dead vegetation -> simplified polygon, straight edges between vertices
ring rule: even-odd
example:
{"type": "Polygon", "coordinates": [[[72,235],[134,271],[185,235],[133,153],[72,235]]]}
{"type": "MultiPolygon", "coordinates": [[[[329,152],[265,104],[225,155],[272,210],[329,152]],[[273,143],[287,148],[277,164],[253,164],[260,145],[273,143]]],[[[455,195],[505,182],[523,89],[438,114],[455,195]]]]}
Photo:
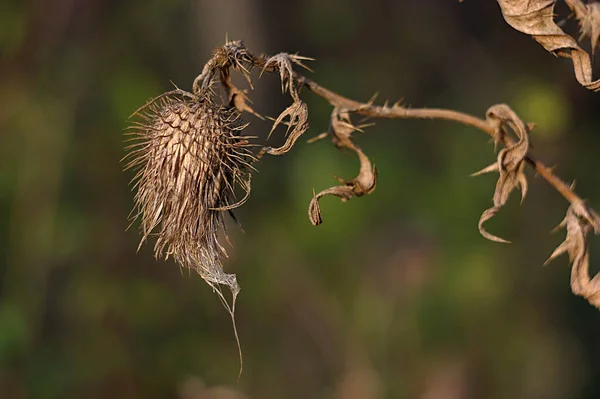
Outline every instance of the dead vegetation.
{"type": "MultiPolygon", "coordinates": [[[[223,214],[243,204],[250,192],[250,179],[256,161],[266,155],[283,155],[292,149],[297,141],[308,129],[308,108],[300,95],[303,88],[323,98],[333,107],[328,130],[310,141],[329,137],[336,147],[354,152],[360,164],[357,176],[351,179],[338,178],[339,184],[316,193],[308,207],[309,220],[314,226],[323,223],[318,200],[327,195],[338,196],[343,202],[375,191],[378,177],[376,167],[353,139],[352,134],[372,125],[354,121],[361,117],[371,119],[439,119],[453,121],[473,127],[491,136],[496,148],[503,146],[491,165],[474,174],[499,173],[492,199],[492,206],[482,212],[478,230],[488,240],[505,243],[509,241],[485,231],[483,224],[499,213],[513,191],[519,188],[522,202],[526,198],[528,183],[523,171],[527,164],[569,202],[566,216],[560,226],[567,229],[566,238],[550,257],[549,261],[564,253],[568,254],[572,266],[571,286],[573,291],[600,309],[600,277],[590,278],[587,239],[590,232],[600,233],[600,217],[574,190],[573,185],[565,183],[549,168],[532,156],[530,134],[535,124],[525,122],[506,104],[491,105],[483,119],[454,110],[404,107],[402,103],[376,105],[375,98],[363,103],[342,96],[327,89],[299,72],[310,59],[296,54],[281,53],[273,56],[252,53],[241,41],[228,41],[225,45],[216,49],[193,84],[192,92],[177,89],[157,97],[135,112],[134,143],[129,150],[127,167],[135,170],[136,206],[132,219],[141,219],[142,243],[152,236],[156,236],[155,253],[157,258],[173,256],[182,267],[196,270],[205,281],[215,289],[232,316],[239,287],[235,275],[223,273],[222,261],[227,253],[216,237],[224,231],[223,214]],[[241,113],[247,113],[263,118],[251,106],[247,91],[235,87],[230,77],[232,73],[240,73],[252,87],[251,71],[257,69],[261,74],[274,73],[280,77],[282,91],[288,94],[292,103],[273,119],[271,133],[282,124],[286,127],[286,141],[280,148],[258,145],[256,138],[241,135],[246,125],[241,122],[241,113]],[[220,290],[220,286],[227,286],[233,294],[233,301],[229,305],[220,290]],[[214,85],[219,83],[226,93],[226,103],[220,103],[214,85]]],[[[553,55],[571,59],[577,80],[585,89],[600,91],[600,80],[593,80],[590,54],[581,48],[573,37],[565,33],[554,21],[555,0],[498,0],[502,14],[511,27],[530,36],[553,55]]],[[[600,3],[585,4],[579,0],[564,0],[581,26],[581,38],[590,38],[594,50],[600,38],[600,3]]]]}

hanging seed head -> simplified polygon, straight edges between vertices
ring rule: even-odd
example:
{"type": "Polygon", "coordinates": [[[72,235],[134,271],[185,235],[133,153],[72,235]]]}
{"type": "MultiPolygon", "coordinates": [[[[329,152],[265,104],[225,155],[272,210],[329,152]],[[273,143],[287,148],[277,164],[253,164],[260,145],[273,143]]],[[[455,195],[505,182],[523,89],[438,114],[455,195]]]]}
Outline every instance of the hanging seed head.
{"type": "Polygon", "coordinates": [[[226,256],[225,249],[219,244],[218,235],[224,230],[223,211],[229,211],[245,202],[250,190],[250,163],[253,157],[249,149],[249,143],[239,134],[245,126],[240,124],[240,115],[236,110],[213,104],[209,97],[200,97],[180,90],[176,90],[158,97],[135,113],[141,119],[134,128],[133,136],[134,144],[129,147],[127,168],[135,168],[137,172],[133,180],[137,189],[133,219],[141,218],[142,243],[151,235],[156,236],[155,253],[156,258],[172,256],[181,266],[197,270],[205,281],[214,287],[219,284],[227,285],[234,292],[240,290],[234,276],[223,272],[221,259],[226,256]],[[240,187],[245,193],[244,197],[235,203],[235,196],[240,187]]]}

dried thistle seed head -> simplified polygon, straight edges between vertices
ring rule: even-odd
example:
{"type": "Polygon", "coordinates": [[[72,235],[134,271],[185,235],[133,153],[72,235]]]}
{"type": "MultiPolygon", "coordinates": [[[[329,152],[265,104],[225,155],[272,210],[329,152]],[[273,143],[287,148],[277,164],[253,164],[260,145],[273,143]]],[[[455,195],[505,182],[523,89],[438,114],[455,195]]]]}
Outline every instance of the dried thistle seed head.
{"type": "Polygon", "coordinates": [[[156,236],[155,253],[156,258],[172,256],[183,267],[197,270],[203,279],[213,287],[220,284],[227,285],[235,294],[239,289],[234,275],[224,274],[221,261],[226,254],[225,249],[219,244],[218,235],[224,231],[223,211],[232,209],[242,204],[247,198],[250,191],[250,163],[253,158],[247,141],[239,133],[246,125],[241,125],[239,113],[234,109],[217,106],[208,98],[202,98],[178,89],[158,97],[135,113],[141,119],[134,128],[134,143],[129,149],[127,168],[135,168],[137,172],[133,180],[137,189],[133,219],[141,218],[142,243],[151,235],[156,236]],[[244,198],[235,202],[236,187],[241,187],[245,193],[244,198]]]}

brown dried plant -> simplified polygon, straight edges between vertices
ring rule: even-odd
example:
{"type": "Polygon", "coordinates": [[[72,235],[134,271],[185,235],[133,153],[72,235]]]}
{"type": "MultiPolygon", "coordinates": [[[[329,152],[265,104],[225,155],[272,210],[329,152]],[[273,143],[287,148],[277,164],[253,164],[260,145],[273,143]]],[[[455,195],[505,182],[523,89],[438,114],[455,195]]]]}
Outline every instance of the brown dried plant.
{"type": "MultiPolygon", "coordinates": [[[[557,56],[568,58],[572,60],[575,75],[579,83],[586,88],[595,91],[600,91],[600,79],[593,80],[592,73],[592,64],[590,55],[580,47],[575,39],[563,31],[554,21],[555,14],[554,9],[557,0],[497,0],[505,21],[516,30],[529,35],[549,52],[557,56]]],[[[593,54],[600,37],[600,3],[592,2],[587,4],[579,0],[563,0],[573,12],[581,27],[581,38],[590,37],[593,54]]]]}
{"type": "MultiPolygon", "coordinates": [[[[482,225],[499,212],[515,188],[521,190],[521,201],[526,198],[528,183],[523,170],[528,164],[570,203],[566,216],[560,226],[567,229],[566,239],[551,255],[549,261],[566,252],[572,265],[571,288],[575,292],[600,309],[600,276],[590,280],[587,241],[588,232],[600,233],[600,217],[565,183],[555,175],[551,169],[532,157],[529,134],[535,126],[526,123],[506,104],[491,105],[483,119],[453,110],[425,108],[407,108],[400,103],[375,105],[375,98],[363,103],[344,97],[325,88],[296,71],[296,66],[308,69],[303,62],[311,59],[296,54],[254,55],[239,41],[228,41],[225,45],[216,49],[193,84],[191,93],[177,88],[153,99],[134,113],[133,143],[129,148],[126,167],[135,169],[134,186],[137,190],[132,218],[141,220],[142,239],[140,245],[151,236],[156,236],[155,257],[172,257],[182,267],[196,271],[216,291],[233,318],[239,287],[235,275],[224,273],[222,262],[227,254],[218,237],[226,237],[223,217],[245,202],[250,192],[250,180],[254,162],[266,154],[279,155],[287,153],[308,128],[308,106],[299,98],[302,87],[327,100],[333,108],[328,131],[309,141],[330,137],[335,146],[355,153],[361,165],[357,176],[349,180],[338,178],[340,184],[314,194],[308,210],[309,221],[316,226],[323,222],[319,202],[323,196],[334,195],[345,201],[372,193],[377,184],[377,169],[353,139],[352,134],[369,126],[352,122],[357,117],[400,119],[438,119],[454,121],[479,129],[492,137],[496,146],[503,145],[494,163],[475,174],[495,172],[499,174],[493,196],[493,206],[483,212],[479,222],[480,234],[491,241],[509,242],[486,231],[482,225]],[[240,121],[243,112],[262,118],[250,105],[247,91],[239,89],[232,83],[231,72],[241,73],[253,89],[251,75],[252,69],[279,75],[283,91],[293,102],[274,119],[270,135],[279,125],[286,125],[287,139],[281,147],[275,148],[250,143],[257,138],[241,135],[246,125],[240,121]],[[221,285],[228,287],[234,296],[229,305],[220,289],[221,285]],[[224,99],[217,95],[215,85],[218,81],[226,94],[224,99]]],[[[590,56],[553,22],[555,0],[498,0],[504,18],[514,28],[530,35],[553,54],[571,58],[578,81],[589,90],[600,90],[600,80],[593,81],[590,56]]],[[[581,24],[583,35],[591,37],[594,49],[600,36],[600,13],[598,3],[584,4],[577,0],[565,0],[581,24]]]]}
{"type": "Polygon", "coordinates": [[[156,235],[155,254],[158,258],[164,253],[166,257],[173,256],[180,265],[197,270],[210,285],[226,285],[236,294],[239,289],[235,276],[224,273],[219,260],[226,255],[225,249],[218,243],[217,236],[224,227],[222,212],[236,208],[245,202],[250,192],[250,175],[248,171],[253,158],[247,139],[239,135],[245,126],[240,123],[240,114],[236,109],[215,105],[210,97],[174,90],[153,100],[135,113],[141,118],[133,132],[135,143],[131,145],[126,168],[138,169],[135,177],[137,190],[135,218],[141,217],[142,238],[140,245],[152,234],[156,235]],[[246,193],[241,200],[235,201],[236,186],[240,186],[246,193]]]}

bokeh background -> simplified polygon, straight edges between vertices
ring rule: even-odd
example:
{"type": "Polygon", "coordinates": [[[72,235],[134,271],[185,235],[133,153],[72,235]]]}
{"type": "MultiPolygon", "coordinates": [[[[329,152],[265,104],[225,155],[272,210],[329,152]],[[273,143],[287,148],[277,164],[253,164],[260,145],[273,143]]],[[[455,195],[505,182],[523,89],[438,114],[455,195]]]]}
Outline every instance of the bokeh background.
{"type": "MultiPolygon", "coordinates": [[[[136,250],[140,236],[135,227],[126,231],[133,195],[128,184],[133,174],[122,171],[123,134],[129,114],[150,98],[176,85],[188,90],[212,50],[228,38],[241,39],[256,53],[296,52],[317,58],[310,76],[328,88],[365,102],[377,91],[381,100],[403,98],[408,105],[451,108],[482,116],[493,103],[508,102],[524,120],[536,122],[533,154],[553,166],[564,179],[577,177],[579,193],[600,208],[598,165],[600,96],[578,86],[569,61],[552,57],[532,40],[506,26],[495,1],[308,0],[292,2],[273,0],[124,0],[2,0],[0,12],[0,399],[57,398],[327,398],[352,399],[375,398],[599,398],[600,390],[600,312],[570,292],[566,256],[545,267],[541,266],[565,235],[549,232],[563,217],[568,204],[541,179],[530,174],[530,194],[521,207],[516,193],[488,229],[515,242],[506,246],[484,240],[477,231],[478,217],[491,203],[496,176],[467,177],[495,159],[489,137],[471,128],[443,121],[379,121],[356,139],[378,166],[380,180],[374,194],[342,204],[335,197],[321,200],[324,224],[316,228],[309,224],[306,211],[313,192],[335,184],[332,174],[352,179],[359,167],[354,155],[338,151],[326,139],[310,145],[301,140],[287,156],[264,158],[255,174],[251,199],[237,213],[246,233],[232,226],[227,270],[236,273],[242,287],[237,306],[237,320],[244,357],[244,370],[238,385],[238,354],[229,317],[210,288],[197,275],[153,258],[151,244],[136,250]]],[[[275,117],[288,103],[275,77],[262,77],[251,97],[258,112],[275,117]]],[[[306,90],[302,93],[311,113],[307,139],[326,130],[331,110],[327,103],[306,90]]],[[[249,133],[265,139],[270,125],[248,115],[249,133]]],[[[597,270],[600,245],[592,238],[592,270],[597,270]]],[[[284,132],[277,132],[271,142],[281,143],[284,132]]],[[[565,24],[576,35],[572,20],[565,24]]]]}

